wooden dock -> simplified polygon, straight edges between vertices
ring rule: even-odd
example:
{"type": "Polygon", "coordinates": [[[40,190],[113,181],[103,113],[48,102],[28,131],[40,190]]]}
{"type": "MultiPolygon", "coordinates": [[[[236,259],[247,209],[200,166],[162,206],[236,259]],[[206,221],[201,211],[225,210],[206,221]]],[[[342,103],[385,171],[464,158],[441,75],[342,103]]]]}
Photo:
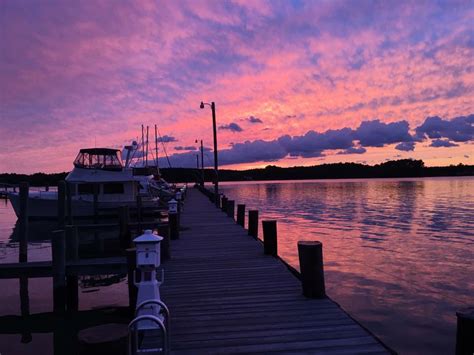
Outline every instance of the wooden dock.
{"type": "Polygon", "coordinates": [[[303,297],[300,282],[280,259],[264,254],[262,244],[249,236],[245,230],[223,212],[216,208],[199,190],[189,190],[181,220],[182,229],[179,240],[174,240],[171,247],[171,259],[164,264],[165,282],[161,287],[162,297],[171,310],[171,353],[188,354],[231,353],[266,353],[270,352],[342,354],[369,353],[391,353],[386,347],[342,310],[336,303],[329,299],[311,299],[303,297]]]}

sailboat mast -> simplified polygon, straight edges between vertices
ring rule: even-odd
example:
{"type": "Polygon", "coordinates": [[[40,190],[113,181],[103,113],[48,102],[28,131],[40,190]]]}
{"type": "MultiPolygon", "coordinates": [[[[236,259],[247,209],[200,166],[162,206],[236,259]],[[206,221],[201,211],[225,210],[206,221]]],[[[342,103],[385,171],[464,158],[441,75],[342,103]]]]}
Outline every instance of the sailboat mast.
{"type": "Polygon", "coordinates": [[[149,134],[149,127],[147,124],[146,131],[146,159],[145,157],[146,161],[146,167],[148,167],[148,150],[149,134]]]}
{"type": "Polygon", "coordinates": [[[144,126],[142,123],[141,127],[142,131],[142,167],[144,164],[145,155],[144,138],[144,126]]]}
{"type": "Polygon", "coordinates": [[[159,173],[158,155],[158,151],[157,136],[157,126],[155,123],[155,160],[156,158],[155,163],[158,173],[159,173]]]}

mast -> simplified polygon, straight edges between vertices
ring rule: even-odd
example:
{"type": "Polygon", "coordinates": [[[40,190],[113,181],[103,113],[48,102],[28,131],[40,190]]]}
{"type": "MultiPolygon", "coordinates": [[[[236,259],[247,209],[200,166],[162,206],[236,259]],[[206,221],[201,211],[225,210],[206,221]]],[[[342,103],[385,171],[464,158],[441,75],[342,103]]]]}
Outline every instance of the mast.
{"type": "Polygon", "coordinates": [[[142,123],[141,127],[142,131],[142,164],[144,167],[144,161],[145,157],[144,159],[145,154],[144,141],[144,126],[142,123]]]}
{"type": "Polygon", "coordinates": [[[159,175],[159,171],[158,156],[158,152],[157,135],[157,126],[155,123],[155,165],[157,169],[159,175]]]}
{"type": "Polygon", "coordinates": [[[147,124],[146,131],[146,157],[145,155],[146,163],[146,167],[148,167],[148,150],[149,134],[149,127],[147,124]]]}

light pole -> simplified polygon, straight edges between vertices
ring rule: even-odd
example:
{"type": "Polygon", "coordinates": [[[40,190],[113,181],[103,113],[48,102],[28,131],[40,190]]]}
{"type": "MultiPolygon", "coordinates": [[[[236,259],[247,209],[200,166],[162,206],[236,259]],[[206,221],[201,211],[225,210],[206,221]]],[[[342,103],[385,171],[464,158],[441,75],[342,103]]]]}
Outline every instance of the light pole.
{"type": "Polygon", "coordinates": [[[213,123],[213,127],[214,149],[214,159],[215,181],[215,202],[217,206],[219,202],[218,187],[218,180],[219,182],[218,173],[218,163],[217,142],[217,133],[216,122],[215,103],[213,102],[209,103],[205,103],[201,101],[200,108],[204,109],[205,105],[207,105],[211,107],[213,123]]]}
{"type": "MultiPolygon", "coordinates": [[[[204,187],[205,178],[204,177],[204,167],[203,150],[203,141],[201,138],[200,142],[201,146],[200,145],[201,161],[201,186],[204,187]]],[[[198,141],[196,138],[195,143],[198,143],[198,141]]],[[[198,168],[199,170],[199,165],[198,168]]]]}

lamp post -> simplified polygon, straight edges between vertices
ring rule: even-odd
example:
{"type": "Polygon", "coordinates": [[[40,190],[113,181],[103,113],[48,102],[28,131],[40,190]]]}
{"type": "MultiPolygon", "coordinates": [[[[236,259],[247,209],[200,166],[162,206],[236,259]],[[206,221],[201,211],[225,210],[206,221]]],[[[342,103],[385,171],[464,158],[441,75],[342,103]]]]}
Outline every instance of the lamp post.
{"type": "Polygon", "coordinates": [[[218,163],[217,142],[217,133],[216,122],[215,103],[213,102],[209,103],[205,103],[201,101],[200,108],[204,109],[205,105],[207,105],[211,107],[213,123],[213,127],[214,149],[214,159],[215,181],[215,201],[216,205],[217,205],[219,201],[218,188],[218,180],[219,182],[218,173],[218,163]]]}

